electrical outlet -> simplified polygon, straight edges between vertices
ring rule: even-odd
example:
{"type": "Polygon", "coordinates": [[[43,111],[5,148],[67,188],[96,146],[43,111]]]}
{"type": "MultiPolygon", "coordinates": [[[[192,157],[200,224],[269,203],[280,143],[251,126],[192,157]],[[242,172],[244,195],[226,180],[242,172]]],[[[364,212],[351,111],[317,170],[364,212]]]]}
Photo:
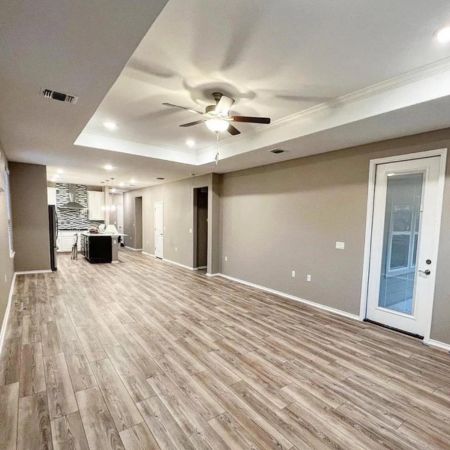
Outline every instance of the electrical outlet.
{"type": "Polygon", "coordinates": [[[192,233],[192,230],[193,232],[192,228],[189,228],[189,233],[193,234],[192,233]]]}
{"type": "Polygon", "coordinates": [[[306,281],[311,282],[312,276],[311,278],[311,274],[307,274],[306,277],[306,281]]]}
{"type": "Polygon", "coordinates": [[[226,256],[224,256],[224,260],[227,261],[228,261],[228,257],[226,256]]]}
{"type": "Polygon", "coordinates": [[[295,270],[292,270],[291,273],[291,277],[294,278],[295,278],[296,274],[295,270]]]}
{"type": "Polygon", "coordinates": [[[336,244],[336,249],[341,249],[341,250],[345,249],[345,242],[343,242],[337,241],[336,244]]]}

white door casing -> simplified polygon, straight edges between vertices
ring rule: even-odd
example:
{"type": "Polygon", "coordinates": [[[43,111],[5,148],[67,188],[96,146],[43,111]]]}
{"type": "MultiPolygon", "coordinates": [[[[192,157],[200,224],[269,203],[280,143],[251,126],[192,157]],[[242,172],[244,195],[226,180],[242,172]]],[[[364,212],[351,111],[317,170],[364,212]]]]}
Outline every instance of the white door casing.
{"type": "Polygon", "coordinates": [[[155,248],[154,253],[156,258],[163,258],[164,231],[164,210],[162,200],[154,203],[154,242],[155,248]]]}

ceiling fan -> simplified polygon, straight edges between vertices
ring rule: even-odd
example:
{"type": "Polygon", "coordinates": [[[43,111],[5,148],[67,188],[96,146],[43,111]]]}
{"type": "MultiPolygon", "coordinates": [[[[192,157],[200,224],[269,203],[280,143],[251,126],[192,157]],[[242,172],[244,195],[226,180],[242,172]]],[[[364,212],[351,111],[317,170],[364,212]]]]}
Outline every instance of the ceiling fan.
{"type": "Polygon", "coordinates": [[[179,125],[181,127],[189,127],[203,123],[212,131],[217,133],[227,131],[232,135],[237,135],[241,133],[231,122],[239,122],[263,124],[270,124],[271,119],[266,117],[257,117],[234,115],[230,115],[230,109],[235,100],[222,94],[221,92],[215,92],[211,94],[217,104],[207,106],[203,112],[190,108],[169,103],[161,103],[165,106],[173,107],[189,111],[196,114],[203,116],[203,118],[195,121],[179,125]]]}

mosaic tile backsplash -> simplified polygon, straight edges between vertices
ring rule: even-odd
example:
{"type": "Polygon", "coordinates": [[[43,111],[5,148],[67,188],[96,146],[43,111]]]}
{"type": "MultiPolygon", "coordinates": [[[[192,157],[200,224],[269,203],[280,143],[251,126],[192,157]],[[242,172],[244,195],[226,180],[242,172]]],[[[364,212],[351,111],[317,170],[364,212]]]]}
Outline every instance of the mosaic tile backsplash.
{"type": "Polygon", "coordinates": [[[58,226],[60,230],[86,230],[92,225],[97,225],[103,223],[102,221],[90,221],[88,217],[88,199],[87,186],[78,184],[76,186],[75,198],[73,200],[86,208],[78,210],[65,209],[60,207],[70,201],[69,196],[69,184],[63,183],[56,183],[56,204],[58,219],[58,226]]]}

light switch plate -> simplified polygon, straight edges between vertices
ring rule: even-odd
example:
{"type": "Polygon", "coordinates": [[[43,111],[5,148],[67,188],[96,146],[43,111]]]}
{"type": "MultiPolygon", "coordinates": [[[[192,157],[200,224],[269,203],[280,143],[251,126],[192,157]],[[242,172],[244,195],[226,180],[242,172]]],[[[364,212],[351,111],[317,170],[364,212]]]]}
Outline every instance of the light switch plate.
{"type": "Polygon", "coordinates": [[[336,242],[336,249],[345,249],[345,242],[337,241],[336,242]]]}
{"type": "Polygon", "coordinates": [[[292,270],[291,273],[291,277],[294,278],[295,278],[296,274],[295,270],[292,270]]]}

